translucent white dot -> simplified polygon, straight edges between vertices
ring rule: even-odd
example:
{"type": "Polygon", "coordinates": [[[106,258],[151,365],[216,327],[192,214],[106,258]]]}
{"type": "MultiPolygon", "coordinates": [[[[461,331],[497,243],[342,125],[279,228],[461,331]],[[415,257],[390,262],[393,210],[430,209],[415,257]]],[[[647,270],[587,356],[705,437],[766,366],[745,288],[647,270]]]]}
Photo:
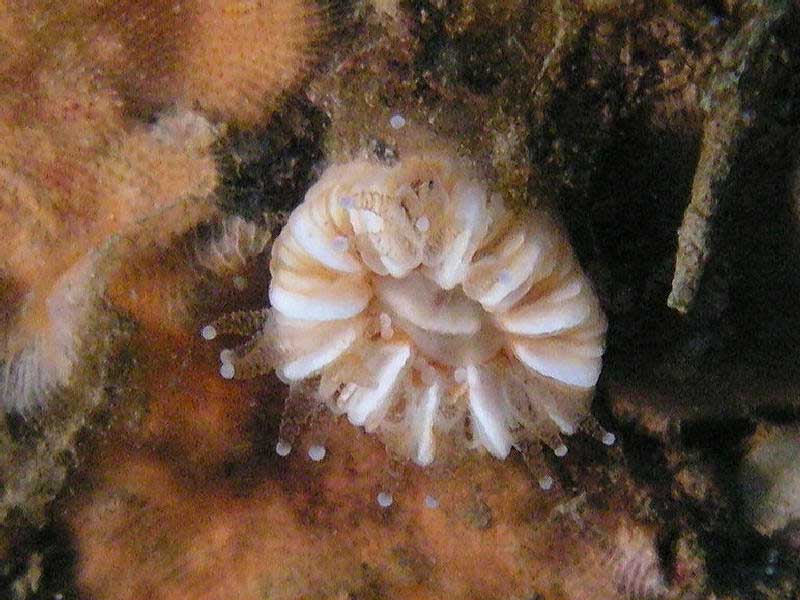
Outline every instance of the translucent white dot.
{"type": "Polygon", "coordinates": [[[391,493],[385,492],[380,492],[377,496],[377,501],[380,506],[384,508],[387,508],[392,505],[393,501],[393,497],[391,493]]]}
{"type": "Polygon", "coordinates": [[[324,459],[326,454],[326,447],[319,445],[311,445],[308,450],[308,455],[311,460],[315,462],[318,462],[324,459]]]}
{"type": "Polygon", "coordinates": [[[438,508],[439,504],[438,500],[435,497],[431,495],[426,495],[425,500],[424,498],[424,503],[427,508],[434,509],[438,508]]]}
{"type": "Polygon", "coordinates": [[[241,291],[247,288],[247,279],[242,276],[235,276],[233,279],[233,285],[237,290],[241,291]]]}
{"type": "Polygon", "coordinates": [[[565,422],[560,424],[560,428],[562,432],[566,435],[570,436],[575,434],[576,430],[575,425],[567,422],[565,422]]]}
{"type": "Polygon", "coordinates": [[[554,454],[558,457],[564,457],[568,453],[568,449],[566,445],[562,444],[560,445],[554,449],[554,454]]]}
{"type": "Polygon", "coordinates": [[[463,368],[457,368],[454,372],[454,378],[457,383],[465,383],[467,380],[467,371],[463,368]]]}
{"type": "Polygon", "coordinates": [[[279,456],[284,457],[288,456],[291,452],[292,448],[291,444],[282,440],[280,440],[276,443],[275,450],[279,456]]]}
{"type": "Polygon", "coordinates": [[[540,488],[545,491],[549,490],[553,487],[554,482],[553,478],[549,475],[545,475],[539,479],[538,483],[540,488]]]}
{"type": "Polygon", "coordinates": [[[366,210],[362,212],[364,223],[366,228],[369,233],[377,233],[381,231],[383,227],[383,219],[378,215],[374,212],[366,210]]]}
{"type": "Polygon", "coordinates": [[[339,203],[342,208],[348,210],[354,208],[356,203],[354,198],[347,196],[340,198],[339,203]]]}
{"type": "Polygon", "coordinates": [[[206,340],[212,340],[217,337],[217,332],[214,326],[210,325],[205,325],[201,330],[201,336],[206,340]]]}
{"type": "Polygon", "coordinates": [[[405,118],[398,114],[394,114],[390,119],[390,123],[391,127],[395,129],[399,129],[403,127],[406,123],[405,118]]]}
{"type": "Polygon", "coordinates": [[[602,443],[608,446],[611,446],[615,443],[616,439],[616,435],[610,432],[605,432],[602,437],[602,443]]]}
{"type": "Polygon", "coordinates": [[[331,244],[333,249],[337,252],[343,253],[347,251],[349,246],[349,242],[347,238],[343,236],[338,236],[332,240],[331,244]]]}
{"type": "Polygon", "coordinates": [[[509,286],[512,282],[512,276],[510,272],[506,270],[502,270],[499,274],[497,279],[498,283],[504,286],[509,286]]]}
{"type": "Polygon", "coordinates": [[[776,548],[770,548],[767,557],[768,563],[773,564],[777,563],[780,556],[780,551],[776,548]]]}
{"type": "Polygon", "coordinates": [[[234,365],[228,362],[224,362],[221,366],[219,371],[221,376],[225,379],[232,379],[235,374],[235,370],[234,365]]]}
{"type": "Polygon", "coordinates": [[[233,350],[225,348],[220,351],[219,358],[222,363],[232,363],[233,361],[234,354],[233,350]]]}
{"type": "Polygon", "coordinates": [[[427,232],[430,227],[430,220],[426,216],[422,216],[417,219],[415,225],[416,229],[421,232],[427,232]]]}

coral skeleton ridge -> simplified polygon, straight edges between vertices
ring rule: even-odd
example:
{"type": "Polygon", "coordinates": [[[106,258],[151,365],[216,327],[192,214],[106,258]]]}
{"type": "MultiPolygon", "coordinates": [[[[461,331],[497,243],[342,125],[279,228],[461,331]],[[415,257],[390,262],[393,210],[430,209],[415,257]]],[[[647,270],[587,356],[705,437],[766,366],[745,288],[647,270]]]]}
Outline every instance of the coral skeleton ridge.
{"type": "Polygon", "coordinates": [[[244,347],[224,353],[221,373],[226,378],[250,376],[273,368],[290,387],[311,390],[311,395],[368,432],[377,432],[390,448],[421,465],[431,464],[441,446],[482,448],[502,460],[514,445],[543,440],[561,457],[567,452],[559,434],[573,434],[588,414],[590,400],[601,369],[606,321],[589,281],[576,260],[565,233],[544,209],[510,210],[464,162],[442,153],[410,155],[392,166],[363,159],[330,166],[293,213],[272,247],[270,297],[271,309],[248,316],[236,312],[203,329],[203,338],[212,339],[217,333],[256,334],[244,347]]]}

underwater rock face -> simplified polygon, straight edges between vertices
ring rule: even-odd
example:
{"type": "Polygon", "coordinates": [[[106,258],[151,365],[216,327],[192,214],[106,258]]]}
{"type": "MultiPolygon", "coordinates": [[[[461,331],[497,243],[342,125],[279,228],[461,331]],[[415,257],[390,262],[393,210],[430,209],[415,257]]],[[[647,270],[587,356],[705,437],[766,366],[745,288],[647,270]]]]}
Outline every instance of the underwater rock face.
{"type": "MultiPolygon", "coordinates": [[[[274,366],[279,377],[295,386],[307,382],[301,394],[312,395],[369,432],[376,431],[393,448],[422,466],[432,463],[438,444],[483,448],[503,460],[514,443],[544,441],[560,456],[567,451],[558,433],[572,434],[588,414],[591,392],[599,376],[606,323],[590,283],[578,265],[565,234],[545,210],[511,210],[459,161],[448,155],[406,155],[393,167],[365,160],[330,166],[291,215],[272,248],[270,295],[271,308],[264,327],[246,347],[223,357],[222,374],[226,377],[274,366]]],[[[208,334],[235,331],[224,318],[209,327],[208,334]]]]}
{"type": "MultiPolygon", "coordinates": [[[[770,443],[797,426],[798,406],[798,196],[787,206],[787,154],[800,112],[800,6],[790,0],[638,1],[493,0],[326,3],[286,0],[0,2],[0,226],[0,347],[14,407],[0,429],[0,597],[93,599],[198,598],[617,600],[640,598],[796,600],[800,582],[799,540],[786,442],[770,443]],[[470,157],[466,180],[487,182],[486,209],[495,193],[521,214],[557,214],[611,325],[592,414],[620,435],[621,444],[603,446],[603,430],[576,431],[565,447],[555,437],[574,427],[547,412],[528,429],[506,429],[519,449],[500,461],[467,445],[506,453],[502,427],[490,438],[464,418],[446,435],[434,426],[436,459],[425,466],[432,436],[409,437],[401,395],[370,436],[350,422],[352,395],[326,410],[313,377],[287,386],[271,375],[240,381],[280,363],[279,345],[265,344],[245,363],[228,331],[205,328],[222,314],[237,312],[237,333],[263,324],[270,282],[269,245],[310,184],[332,164],[348,164],[368,147],[369,163],[391,169],[421,154],[413,128],[452,142],[441,160],[470,157]],[[750,522],[738,502],[745,488],[751,500],[750,522]],[[678,291],[668,309],[671,277],[678,291]]],[[[402,309],[430,305],[413,275],[396,278],[365,266],[361,275],[376,291],[359,314],[370,322],[360,337],[381,346],[408,341],[424,357],[470,353],[450,339],[433,347],[402,321],[402,309]]],[[[480,329],[498,335],[473,347],[492,350],[511,338],[465,284],[435,285],[449,300],[432,315],[449,324],[478,310],[480,329]]],[[[430,375],[451,381],[462,418],[470,410],[467,368],[425,358],[432,370],[409,367],[411,398],[425,400],[430,375]]],[[[346,378],[364,389],[379,378],[356,368],[346,378]]],[[[508,283],[499,261],[485,270],[487,283],[508,283]]],[[[430,218],[406,222],[413,235],[435,229],[430,218]]],[[[376,219],[362,213],[360,236],[375,236],[376,219]]],[[[334,236],[334,248],[358,248],[355,236],[334,236]]],[[[588,387],[573,414],[576,423],[589,411],[588,387]]],[[[308,253],[283,248],[283,258],[308,258],[308,253]]],[[[489,360],[520,358],[503,348],[489,360]]]]}
{"type": "Polygon", "coordinates": [[[749,448],[742,465],[739,477],[739,483],[744,502],[744,509],[748,519],[758,531],[766,535],[774,535],[788,529],[797,530],[800,525],[800,431],[799,427],[762,427],[749,441],[749,448]]]}

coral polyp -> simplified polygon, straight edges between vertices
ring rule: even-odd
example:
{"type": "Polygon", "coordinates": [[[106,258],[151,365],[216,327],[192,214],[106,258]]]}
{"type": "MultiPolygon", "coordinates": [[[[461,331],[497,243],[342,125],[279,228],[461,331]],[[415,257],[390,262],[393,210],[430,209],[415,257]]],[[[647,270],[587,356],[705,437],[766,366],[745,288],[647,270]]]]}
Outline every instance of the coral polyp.
{"type": "MultiPolygon", "coordinates": [[[[274,244],[271,259],[270,310],[260,313],[264,323],[249,344],[225,357],[226,376],[240,376],[273,367],[281,379],[311,395],[368,432],[377,432],[390,448],[424,466],[434,461],[438,446],[483,448],[501,460],[514,445],[542,440],[562,455],[566,451],[559,434],[572,434],[587,415],[592,394],[601,369],[606,321],[589,281],[576,260],[567,237],[551,215],[543,209],[512,210],[462,161],[444,154],[407,156],[393,166],[364,159],[330,166],[292,214],[274,244]]],[[[213,327],[221,332],[245,333],[243,314],[221,318],[213,327]]]]}

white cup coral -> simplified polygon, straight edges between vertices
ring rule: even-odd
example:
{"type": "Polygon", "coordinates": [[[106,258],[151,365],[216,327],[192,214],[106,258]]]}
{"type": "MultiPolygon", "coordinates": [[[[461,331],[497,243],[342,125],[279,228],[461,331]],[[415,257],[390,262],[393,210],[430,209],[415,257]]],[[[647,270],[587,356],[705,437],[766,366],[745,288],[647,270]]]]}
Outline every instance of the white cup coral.
{"type": "MultiPolygon", "coordinates": [[[[292,214],[274,244],[271,259],[270,309],[264,324],[248,345],[225,356],[223,374],[230,377],[273,368],[289,385],[312,384],[313,395],[353,423],[382,436],[388,445],[419,464],[430,464],[443,440],[484,448],[496,457],[505,458],[514,444],[539,440],[564,450],[558,433],[572,434],[588,412],[591,396],[601,369],[606,321],[591,285],[578,264],[566,236],[547,212],[537,209],[513,211],[460,161],[441,154],[408,156],[393,166],[362,160],[330,166],[292,214]]],[[[221,319],[211,327],[213,331],[243,333],[242,314],[221,319]]]]}

